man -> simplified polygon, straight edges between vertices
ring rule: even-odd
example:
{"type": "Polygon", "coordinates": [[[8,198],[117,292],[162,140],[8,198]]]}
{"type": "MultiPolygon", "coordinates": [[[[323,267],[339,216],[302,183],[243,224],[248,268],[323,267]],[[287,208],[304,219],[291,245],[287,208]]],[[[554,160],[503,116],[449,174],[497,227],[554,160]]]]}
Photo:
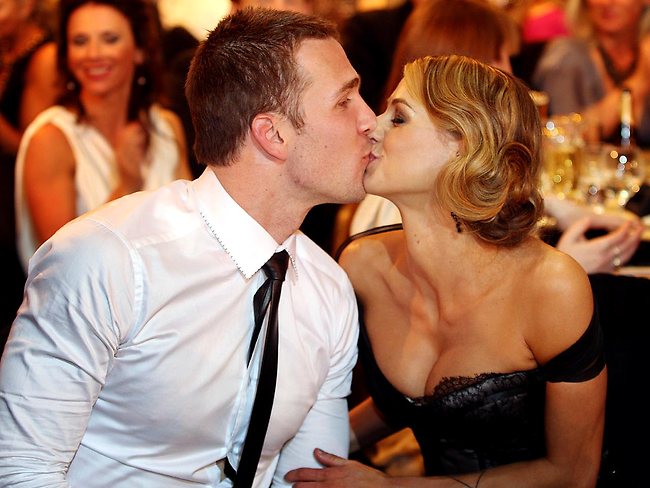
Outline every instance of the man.
{"type": "Polygon", "coordinates": [[[257,386],[264,346],[253,342],[253,298],[266,276],[260,269],[276,251],[285,250],[291,256],[279,304],[279,358],[273,407],[253,486],[285,486],[284,473],[297,466],[316,465],[311,453],[316,445],[346,456],[348,441],[347,397],[356,356],[357,322],[356,302],[347,276],[329,256],[297,230],[310,207],[323,202],[352,202],[364,197],[362,178],[370,156],[369,132],[376,126],[374,114],[358,95],[359,78],[348,61],[331,24],[297,13],[248,8],[224,19],[200,46],[188,74],[187,95],[196,131],[195,153],[208,167],[196,181],[177,181],[155,192],[139,193],[116,201],[65,226],[39,249],[31,261],[25,300],[14,325],[0,368],[0,485],[40,486],[131,487],[232,486],[233,472],[239,469],[257,386]]]}

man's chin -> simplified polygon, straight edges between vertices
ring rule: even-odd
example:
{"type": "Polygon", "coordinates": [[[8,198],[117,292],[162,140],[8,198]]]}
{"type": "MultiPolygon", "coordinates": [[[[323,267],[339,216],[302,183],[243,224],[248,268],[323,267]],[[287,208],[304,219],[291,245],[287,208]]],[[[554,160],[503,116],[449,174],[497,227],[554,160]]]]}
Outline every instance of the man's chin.
{"type": "Polygon", "coordinates": [[[362,184],[360,191],[350,199],[351,200],[345,203],[358,203],[362,201],[365,197],[367,193],[364,186],[362,184]]]}

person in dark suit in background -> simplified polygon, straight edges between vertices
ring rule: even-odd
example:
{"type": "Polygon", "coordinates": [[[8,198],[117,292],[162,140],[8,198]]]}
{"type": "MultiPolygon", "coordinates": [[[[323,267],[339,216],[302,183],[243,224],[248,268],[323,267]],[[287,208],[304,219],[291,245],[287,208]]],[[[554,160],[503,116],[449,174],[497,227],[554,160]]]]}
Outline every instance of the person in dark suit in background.
{"type": "Polygon", "coordinates": [[[408,0],[396,7],[371,10],[357,12],[347,19],[341,30],[341,40],[347,55],[352,65],[358,72],[362,81],[360,92],[367,104],[377,113],[381,110],[384,99],[384,88],[391,69],[392,60],[399,35],[406,20],[413,9],[421,0],[408,0]]]}

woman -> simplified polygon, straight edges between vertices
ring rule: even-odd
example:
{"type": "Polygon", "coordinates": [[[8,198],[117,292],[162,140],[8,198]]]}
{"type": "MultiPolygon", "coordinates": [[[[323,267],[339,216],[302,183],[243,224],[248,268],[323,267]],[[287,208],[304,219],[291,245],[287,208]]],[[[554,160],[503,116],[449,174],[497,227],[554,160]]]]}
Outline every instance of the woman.
{"type": "Polygon", "coordinates": [[[533,84],[537,89],[547,92],[550,98],[549,111],[551,115],[578,112],[585,116],[588,124],[597,128],[602,139],[616,139],[620,121],[620,103],[621,91],[626,87],[631,89],[633,97],[634,118],[637,128],[638,143],[647,148],[650,144],[650,34],[647,29],[650,16],[647,0],[568,0],[566,8],[572,37],[556,39],[546,47],[533,76],[533,84]]]}
{"type": "Polygon", "coordinates": [[[153,4],[147,0],[62,0],[60,4],[60,38],[58,46],[59,69],[65,82],[66,92],[59,105],[46,110],[27,128],[18,154],[16,181],[17,219],[20,256],[24,267],[37,247],[64,224],[77,216],[106,202],[135,191],[154,188],[178,178],[189,178],[184,136],[179,117],[158,105],[160,70],[160,56],[159,31],[154,17],[153,4]]]}
{"type": "Polygon", "coordinates": [[[15,164],[19,144],[23,131],[39,112],[55,103],[57,94],[56,71],[56,48],[48,21],[51,17],[46,0],[2,0],[0,4],[0,254],[3,260],[3,277],[4,291],[0,298],[0,352],[4,344],[9,327],[22,300],[25,276],[19,260],[16,245],[14,194],[15,164]]]}
{"type": "Polygon", "coordinates": [[[464,56],[426,57],[409,64],[373,135],[377,143],[364,180],[367,191],[392,199],[402,213],[403,229],[376,233],[355,239],[340,258],[351,279],[362,306],[364,323],[359,348],[372,398],[351,412],[352,428],[362,447],[395,428],[411,426],[421,448],[428,478],[391,478],[365,466],[317,451],[316,458],[326,469],[298,469],[286,475],[299,488],[314,480],[326,486],[470,486],[595,486],[602,444],[606,380],[601,335],[587,275],[576,261],[534,237],[534,229],[543,209],[538,183],[541,161],[540,118],[524,84],[506,73],[464,56]]]}
{"type": "MultiPolygon", "coordinates": [[[[398,41],[389,76],[385,88],[385,101],[392,94],[401,80],[405,64],[423,56],[449,55],[453,54],[469,56],[511,73],[510,56],[516,49],[518,40],[517,27],[509,16],[501,9],[481,0],[456,0],[452,2],[445,0],[434,0],[417,6],[406,22],[398,41]]],[[[345,209],[350,224],[342,224],[345,229],[337,238],[336,243],[340,244],[351,234],[355,234],[377,226],[400,222],[399,210],[389,201],[376,195],[367,195],[357,208],[353,203],[345,209]]]]}

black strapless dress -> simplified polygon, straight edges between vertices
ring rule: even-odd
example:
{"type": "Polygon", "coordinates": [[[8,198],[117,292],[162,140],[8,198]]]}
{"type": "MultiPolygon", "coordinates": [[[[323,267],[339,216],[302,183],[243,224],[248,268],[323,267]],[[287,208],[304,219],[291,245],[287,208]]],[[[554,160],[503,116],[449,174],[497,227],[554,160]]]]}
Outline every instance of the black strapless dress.
{"type": "MultiPolygon", "coordinates": [[[[362,323],[359,344],[359,357],[364,370],[368,390],[377,406],[390,424],[397,428],[410,427],[420,445],[427,475],[445,475],[475,472],[497,466],[541,457],[545,455],[544,423],[545,387],[547,382],[582,382],[593,378],[601,372],[605,365],[602,334],[596,309],[589,326],[581,338],[565,351],[538,368],[525,371],[484,373],[474,377],[458,377],[444,378],[431,395],[417,398],[406,397],[391,385],[377,366],[363,320],[363,311],[361,306],[362,323]]],[[[384,230],[397,230],[400,226],[391,226],[384,230]]]]}

